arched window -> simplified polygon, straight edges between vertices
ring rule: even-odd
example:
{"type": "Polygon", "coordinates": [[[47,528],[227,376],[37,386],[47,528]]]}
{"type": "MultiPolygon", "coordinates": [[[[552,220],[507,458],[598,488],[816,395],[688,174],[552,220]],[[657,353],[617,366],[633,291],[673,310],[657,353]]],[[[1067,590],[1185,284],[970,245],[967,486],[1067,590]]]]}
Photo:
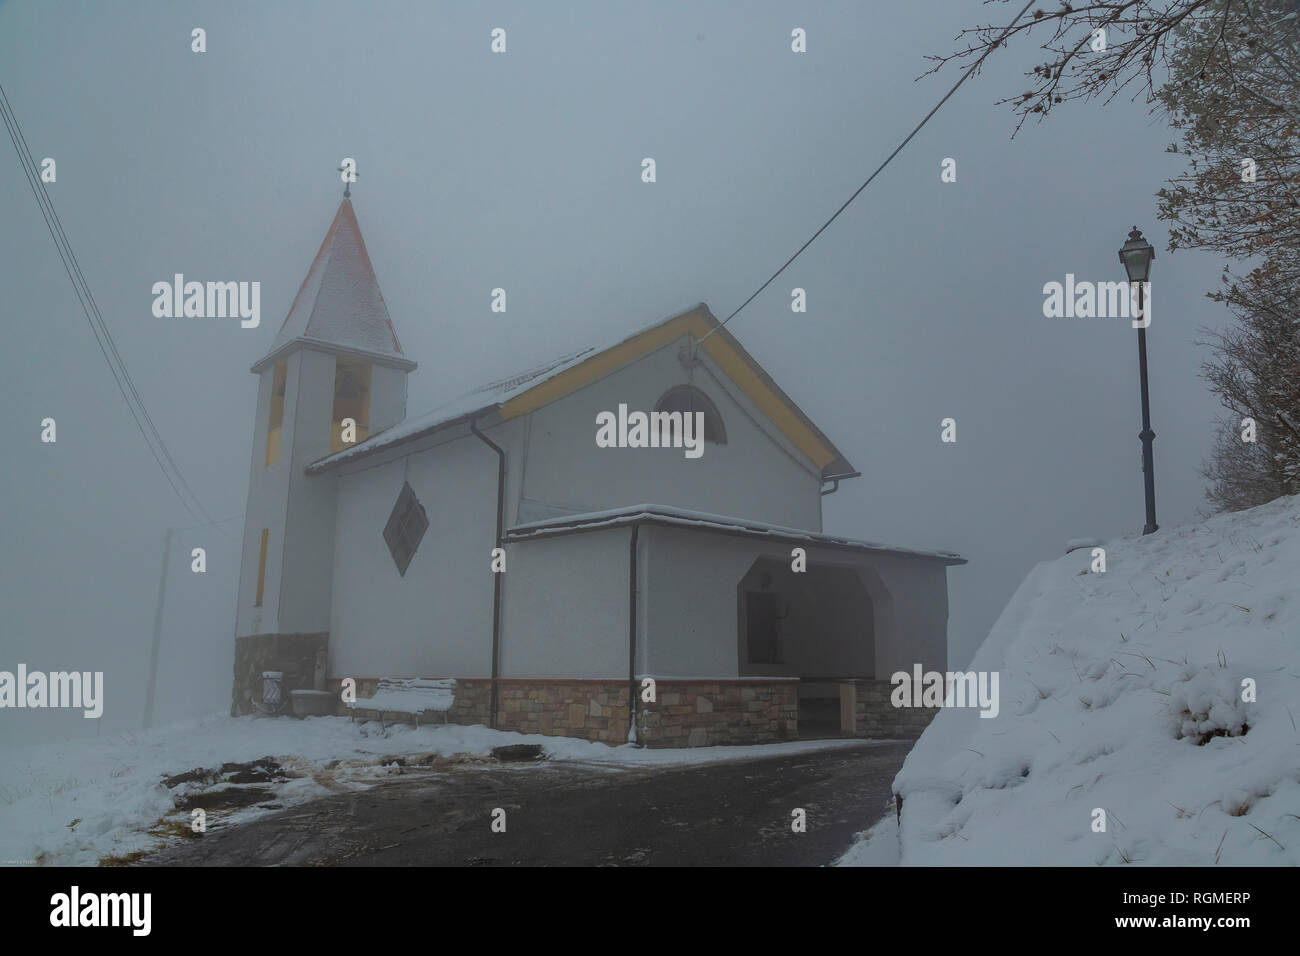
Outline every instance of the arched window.
{"type": "Polygon", "coordinates": [[[681,385],[670,389],[657,401],[655,408],[656,412],[679,412],[684,414],[704,412],[704,440],[718,444],[725,444],[727,440],[723,420],[717,407],[707,395],[698,389],[688,385],[681,385]]]}

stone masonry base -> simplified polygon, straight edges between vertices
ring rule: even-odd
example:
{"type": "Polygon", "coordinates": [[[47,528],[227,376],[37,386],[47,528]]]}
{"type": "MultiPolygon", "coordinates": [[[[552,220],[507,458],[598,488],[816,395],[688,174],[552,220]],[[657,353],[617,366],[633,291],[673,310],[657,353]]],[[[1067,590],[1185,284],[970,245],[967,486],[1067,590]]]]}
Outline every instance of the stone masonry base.
{"type": "MultiPolygon", "coordinates": [[[[798,679],[744,678],[708,680],[656,680],[656,701],[643,701],[638,680],[636,708],[636,741],[644,746],[659,748],[767,743],[798,738],[798,679]]],[[[523,733],[574,737],[616,746],[628,742],[629,688],[627,680],[517,679],[499,679],[498,729],[523,733]]],[[[260,702],[263,670],[282,671],[284,692],[311,687],[317,652],[327,646],[328,634],[240,636],[236,644],[231,716],[253,713],[260,702]]],[[[868,738],[915,738],[925,729],[938,708],[896,708],[891,704],[892,683],[882,680],[848,680],[840,682],[841,722],[845,735],[868,738]]],[[[457,678],[453,706],[446,714],[447,723],[470,725],[491,724],[491,680],[484,678],[457,678]]],[[[336,695],[336,715],[354,714],[340,699],[341,677],[332,677],[325,686],[336,695]]],[[[379,678],[357,677],[357,699],[373,696],[379,678]]],[[[379,715],[360,706],[353,716],[374,719],[379,715]]],[[[441,724],[443,715],[429,714],[420,723],[441,724]]],[[[402,715],[385,715],[386,720],[403,720],[402,715]]]]}
{"type": "Polygon", "coordinates": [[[913,739],[920,736],[938,711],[937,707],[895,707],[890,699],[895,687],[889,680],[853,680],[841,682],[841,704],[842,720],[846,707],[852,712],[853,736],[877,739],[913,739]]]}
{"type": "Polygon", "coordinates": [[[499,700],[498,729],[524,733],[575,737],[616,745],[627,743],[629,686],[627,681],[581,680],[535,680],[501,679],[499,683],[499,700]]]}
{"type": "MultiPolygon", "coordinates": [[[[766,743],[797,738],[797,680],[742,679],[701,681],[657,680],[655,702],[642,702],[638,683],[637,714],[637,741],[647,747],[680,747],[766,743]]],[[[629,687],[627,680],[500,679],[497,729],[528,734],[573,737],[617,746],[627,742],[629,687]]],[[[448,713],[449,724],[489,724],[491,681],[487,679],[457,679],[453,707],[448,713]]],[[[340,701],[335,713],[376,720],[380,715],[361,706],[354,712],[340,701]]],[[[358,678],[356,688],[359,701],[374,694],[377,678],[358,678]]],[[[422,724],[438,724],[442,717],[431,714],[421,719],[422,724]]],[[[337,694],[342,680],[333,677],[326,685],[337,694]]],[[[412,721],[398,714],[386,714],[386,721],[412,721]]]]}
{"type": "Polygon", "coordinates": [[[733,744],[755,744],[794,739],[798,736],[797,680],[742,679],[709,681],[656,681],[656,703],[638,704],[638,741],[647,747],[688,747],[733,744]]]}
{"type": "Polygon", "coordinates": [[[238,637],[236,641],[231,716],[240,716],[254,712],[262,697],[262,672],[267,671],[281,671],[284,675],[282,684],[284,695],[295,689],[311,689],[313,685],[317,653],[327,647],[328,633],[270,634],[238,637]]]}
{"type": "MultiPolygon", "coordinates": [[[[490,695],[491,681],[487,679],[457,679],[452,707],[446,712],[446,723],[465,725],[488,725],[490,717],[490,695]]],[[[341,689],[342,679],[336,677],[327,679],[326,686],[335,696],[335,714],[365,720],[378,720],[381,716],[378,712],[359,706],[353,709],[343,702],[341,689]]],[[[355,678],[355,691],[359,705],[364,699],[374,696],[380,678],[355,678]]],[[[444,722],[443,713],[429,713],[420,718],[420,725],[436,725],[444,722]]],[[[385,712],[382,716],[384,721],[414,723],[413,716],[385,712]]]]}

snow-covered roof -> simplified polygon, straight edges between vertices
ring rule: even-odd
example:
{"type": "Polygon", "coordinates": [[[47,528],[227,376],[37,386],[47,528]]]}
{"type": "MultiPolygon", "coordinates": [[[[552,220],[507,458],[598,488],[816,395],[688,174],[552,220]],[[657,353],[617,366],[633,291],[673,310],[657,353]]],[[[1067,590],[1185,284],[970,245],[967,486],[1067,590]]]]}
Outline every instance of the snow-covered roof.
{"type": "Polygon", "coordinates": [[[368,455],[388,447],[425,436],[450,425],[482,417],[499,408],[506,402],[544,380],[583,360],[596,350],[590,348],[568,355],[507,378],[480,387],[426,413],[400,422],[371,436],[365,441],[314,462],[307,467],[307,473],[313,474],[357,457],[368,455]]]}
{"type": "Polygon", "coordinates": [[[254,372],[259,371],[297,343],[337,348],[365,355],[409,370],[416,366],[403,355],[349,198],[344,198],[268,354],[253,367],[254,372]]]}
{"type": "MultiPolygon", "coordinates": [[[[407,419],[371,436],[365,441],[319,460],[308,466],[307,473],[312,474],[364,455],[368,455],[390,446],[421,437],[453,424],[487,415],[515,397],[591,357],[615,347],[692,309],[687,309],[650,324],[605,347],[588,347],[477,388],[422,415],[407,419]]],[[[691,308],[705,308],[702,303],[691,308]]]]}
{"type": "Polygon", "coordinates": [[[715,532],[844,549],[875,552],[940,561],[947,565],[966,564],[966,560],[954,552],[915,550],[834,535],[768,524],[763,522],[655,504],[639,504],[621,508],[561,516],[515,525],[506,532],[505,539],[514,541],[648,523],[675,526],[715,532]]]}
{"type": "Polygon", "coordinates": [[[813,432],[831,451],[833,458],[827,468],[829,472],[842,475],[855,470],[794,403],[712,315],[705,303],[698,303],[688,309],[680,310],[634,331],[603,347],[589,347],[481,387],[422,415],[407,419],[372,435],[365,441],[314,462],[307,467],[307,474],[316,474],[347,462],[473,419],[485,419],[512,400],[577,366],[617,349],[671,323],[696,316],[717,333],[717,341],[739,357],[771,393],[775,394],[796,419],[813,432]]]}

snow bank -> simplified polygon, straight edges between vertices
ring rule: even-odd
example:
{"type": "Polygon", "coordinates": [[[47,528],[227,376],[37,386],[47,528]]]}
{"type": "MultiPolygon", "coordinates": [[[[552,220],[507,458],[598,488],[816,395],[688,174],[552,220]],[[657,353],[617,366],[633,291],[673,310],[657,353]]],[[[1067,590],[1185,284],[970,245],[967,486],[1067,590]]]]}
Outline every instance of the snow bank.
{"type": "Polygon", "coordinates": [[[889,810],[874,826],[864,833],[858,835],[858,839],[847,852],[832,864],[836,866],[882,867],[900,865],[900,846],[896,816],[894,810],[889,810]]]}
{"type": "MultiPolygon", "coordinates": [[[[769,756],[854,744],[850,741],[809,741],[761,746],[704,747],[685,750],[648,750],[627,746],[616,748],[576,739],[501,732],[481,726],[396,724],[382,730],[378,722],[352,722],[347,717],[283,718],[213,716],[139,733],[30,746],[0,753],[0,865],[95,865],[102,857],[158,849],[168,834],[147,832],[164,818],[175,826],[188,826],[190,815],[176,810],[178,799],[219,784],[196,782],[166,788],[163,779],[198,768],[210,769],[272,755],[293,778],[270,785],[271,794],[257,806],[208,814],[209,831],[333,793],[366,788],[402,772],[390,758],[437,755],[472,758],[460,766],[471,768],[497,746],[524,743],[540,744],[547,759],[593,764],[634,765],[677,765],[769,756]]],[[[482,760],[479,766],[507,766],[482,760]]]]}
{"type": "Polygon", "coordinates": [[[903,865],[1214,865],[1300,865],[1300,503],[1297,496],[1196,525],[1108,542],[1105,573],[1091,573],[1092,554],[1084,549],[1036,567],[1018,589],[970,665],[973,671],[1000,671],[1001,711],[995,719],[980,718],[976,709],[943,709],[910,753],[893,786],[904,801],[899,838],[903,865]],[[1256,701],[1243,701],[1243,680],[1256,683],[1256,701]],[[1105,832],[1093,830],[1097,809],[1105,810],[1105,832]]]}

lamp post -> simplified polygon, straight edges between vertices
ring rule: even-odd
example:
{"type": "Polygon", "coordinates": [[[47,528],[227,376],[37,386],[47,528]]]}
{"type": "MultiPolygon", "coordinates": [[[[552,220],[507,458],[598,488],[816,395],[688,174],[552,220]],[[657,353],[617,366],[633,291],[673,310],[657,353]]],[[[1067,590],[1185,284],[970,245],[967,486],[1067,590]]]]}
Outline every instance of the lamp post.
{"type": "Polygon", "coordinates": [[[1158,530],[1155,512],[1153,462],[1153,441],[1155,434],[1151,428],[1149,402],[1146,339],[1145,305],[1144,298],[1145,286],[1149,279],[1150,267],[1155,254],[1152,246],[1135,226],[1119,252],[1119,258],[1127,273],[1131,289],[1133,284],[1137,284],[1138,313],[1144,320],[1138,328],[1138,339],[1142,416],[1142,430],[1139,436],[1142,444],[1146,515],[1146,521],[1143,534],[1150,534],[1158,530]]]}

